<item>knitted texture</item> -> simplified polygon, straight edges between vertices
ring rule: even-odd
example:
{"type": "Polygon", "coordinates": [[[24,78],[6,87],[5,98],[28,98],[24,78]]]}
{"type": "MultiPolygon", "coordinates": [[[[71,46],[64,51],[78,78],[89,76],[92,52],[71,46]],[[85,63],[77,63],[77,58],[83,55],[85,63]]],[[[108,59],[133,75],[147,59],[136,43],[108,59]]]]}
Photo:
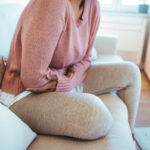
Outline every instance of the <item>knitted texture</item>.
{"type": "Polygon", "coordinates": [[[97,0],[86,0],[84,6],[82,20],[76,20],[73,9],[69,0],[31,0],[22,13],[18,23],[12,40],[9,54],[7,62],[6,69],[3,80],[2,85],[2,91],[12,94],[16,95],[22,92],[27,88],[40,87],[51,81],[46,78],[46,74],[56,75],[58,79],[56,90],[62,92],[69,91],[81,83],[84,79],[91,62],[91,53],[100,21],[100,8],[99,4],[97,0]],[[73,70],[70,76],[66,76],[66,72],[69,70],[73,70]]]}

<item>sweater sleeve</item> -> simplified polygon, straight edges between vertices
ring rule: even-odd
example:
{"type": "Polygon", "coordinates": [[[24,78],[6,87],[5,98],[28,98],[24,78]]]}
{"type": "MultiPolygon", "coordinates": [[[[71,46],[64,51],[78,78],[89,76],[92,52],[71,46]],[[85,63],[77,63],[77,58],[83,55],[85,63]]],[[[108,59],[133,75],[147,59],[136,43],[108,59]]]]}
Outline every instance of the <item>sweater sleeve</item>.
{"type": "Polygon", "coordinates": [[[70,70],[72,70],[72,72],[69,78],[68,79],[65,75],[61,76],[58,76],[58,83],[56,89],[56,91],[69,91],[74,88],[82,82],[86,76],[86,72],[89,67],[91,63],[91,59],[92,47],[93,47],[96,36],[96,34],[98,30],[100,23],[100,7],[98,3],[96,6],[96,11],[94,14],[93,12],[94,20],[92,20],[92,24],[90,32],[89,42],[88,47],[86,54],[83,59],[79,62],[78,62],[72,66],[71,66],[70,70]]]}
{"type": "Polygon", "coordinates": [[[60,0],[35,0],[34,4],[27,14],[24,18],[22,26],[21,35],[22,50],[21,67],[21,80],[25,88],[35,88],[40,87],[51,81],[46,78],[47,73],[48,74],[53,74],[53,70],[49,68],[50,64],[58,42],[60,38],[64,28],[65,24],[65,8],[64,1],[60,0]]]}

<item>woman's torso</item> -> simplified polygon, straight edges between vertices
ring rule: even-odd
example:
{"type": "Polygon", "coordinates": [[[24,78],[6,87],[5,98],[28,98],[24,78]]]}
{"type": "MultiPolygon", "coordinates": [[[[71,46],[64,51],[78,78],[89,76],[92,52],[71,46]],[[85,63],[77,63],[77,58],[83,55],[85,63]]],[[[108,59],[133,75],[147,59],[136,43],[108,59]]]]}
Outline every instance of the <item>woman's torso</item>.
{"type": "Polygon", "coordinates": [[[67,10],[66,21],[66,25],[64,31],[61,36],[56,48],[55,51],[51,64],[52,67],[59,68],[63,68],[75,63],[79,61],[84,57],[88,47],[89,36],[90,28],[87,24],[88,18],[88,14],[90,6],[89,1],[90,3],[90,0],[86,0],[85,5],[85,7],[83,15],[84,18],[83,21],[78,19],[79,20],[75,20],[74,15],[74,13],[70,3],[68,1],[67,3],[67,7],[66,12],[67,10]],[[56,60],[60,60],[59,62],[56,60]],[[64,56],[65,53],[65,58],[64,56]],[[63,50],[62,48],[63,46],[63,50]]]}
{"type": "MultiPolygon", "coordinates": [[[[65,25],[64,29],[60,37],[54,54],[50,65],[48,66],[51,67],[57,68],[59,69],[64,68],[73,64],[79,61],[84,57],[88,47],[89,37],[92,19],[92,15],[88,15],[90,14],[91,0],[86,0],[83,15],[83,20],[74,20],[73,11],[71,4],[67,1],[69,0],[64,0],[65,3],[66,1],[66,8],[65,25]]],[[[25,89],[20,79],[21,69],[21,60],[22,50],[20,30],[21,26],[23,23],[25,17],[29,17],[25,14],[33,7],[33,4],[36,0],[32,0],[29,4],[25,9],[21,16],[20,20],[18,23],[14,36],[12,40],[10,51],[8,59],[5,73],[4,78],[2,85],[2,90],[9,93],[16,95],[26,90],[25,89]],[[16,40],[17,40],[21,43],[20,44],[16,44],[16,40]]]]}

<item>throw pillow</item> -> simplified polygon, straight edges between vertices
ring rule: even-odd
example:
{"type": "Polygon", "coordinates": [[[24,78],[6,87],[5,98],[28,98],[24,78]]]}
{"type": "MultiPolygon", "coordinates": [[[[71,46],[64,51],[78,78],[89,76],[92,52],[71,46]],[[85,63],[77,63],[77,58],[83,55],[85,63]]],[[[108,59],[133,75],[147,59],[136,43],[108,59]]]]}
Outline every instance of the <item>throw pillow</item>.
{"type": "Polygon", "coordinates": [[[5,106],[1,104],[0,105],[0,150],[26,150],[31,143],[34,139],[36,137],[36,133],[33,132],[23,121],[12,112],[5,106]]]}

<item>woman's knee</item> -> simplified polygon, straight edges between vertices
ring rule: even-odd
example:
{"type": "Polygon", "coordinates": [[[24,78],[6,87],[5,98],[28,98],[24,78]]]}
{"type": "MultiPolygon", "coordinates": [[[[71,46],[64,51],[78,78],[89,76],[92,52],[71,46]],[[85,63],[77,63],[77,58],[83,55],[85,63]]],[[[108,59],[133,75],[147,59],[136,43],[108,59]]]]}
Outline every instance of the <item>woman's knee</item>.
{"type": "Polygon", "coordinates": [[[107,135],[108,132],[112,125],[112,118],[111,114],[101,100],[101,99],[94,95],[90,94],[87,94],[83,93],[86,95],[79,97],[78,101],[83,104],[82,108],[79,109],[77,108],[80,113],[75,117],[79,117],[78,120],[80,122],[76,123],[76,124],[78,131],[74,130],[74,134],[76,134],[75,136],[82,139],[86,139],[90,140],[99,138],[104,136],[107,135]],[[81,102],[80,100],[81,97],[81,102]]]}
{"type": "Polygon", "coordinates": [[[112,119],[111,115],[109,111],[103,103],[98,97],[91,94],[81,93],[67,93],[55,92],[49,93],[50,92],[38,95],[30,95],[15,104],[10,109],[14,112],[25,122],[35,131],[38,133],[60,135],[69,136],[82,139],[96,139],[106,135],[110,128],[112,123],[112,119]]]}

